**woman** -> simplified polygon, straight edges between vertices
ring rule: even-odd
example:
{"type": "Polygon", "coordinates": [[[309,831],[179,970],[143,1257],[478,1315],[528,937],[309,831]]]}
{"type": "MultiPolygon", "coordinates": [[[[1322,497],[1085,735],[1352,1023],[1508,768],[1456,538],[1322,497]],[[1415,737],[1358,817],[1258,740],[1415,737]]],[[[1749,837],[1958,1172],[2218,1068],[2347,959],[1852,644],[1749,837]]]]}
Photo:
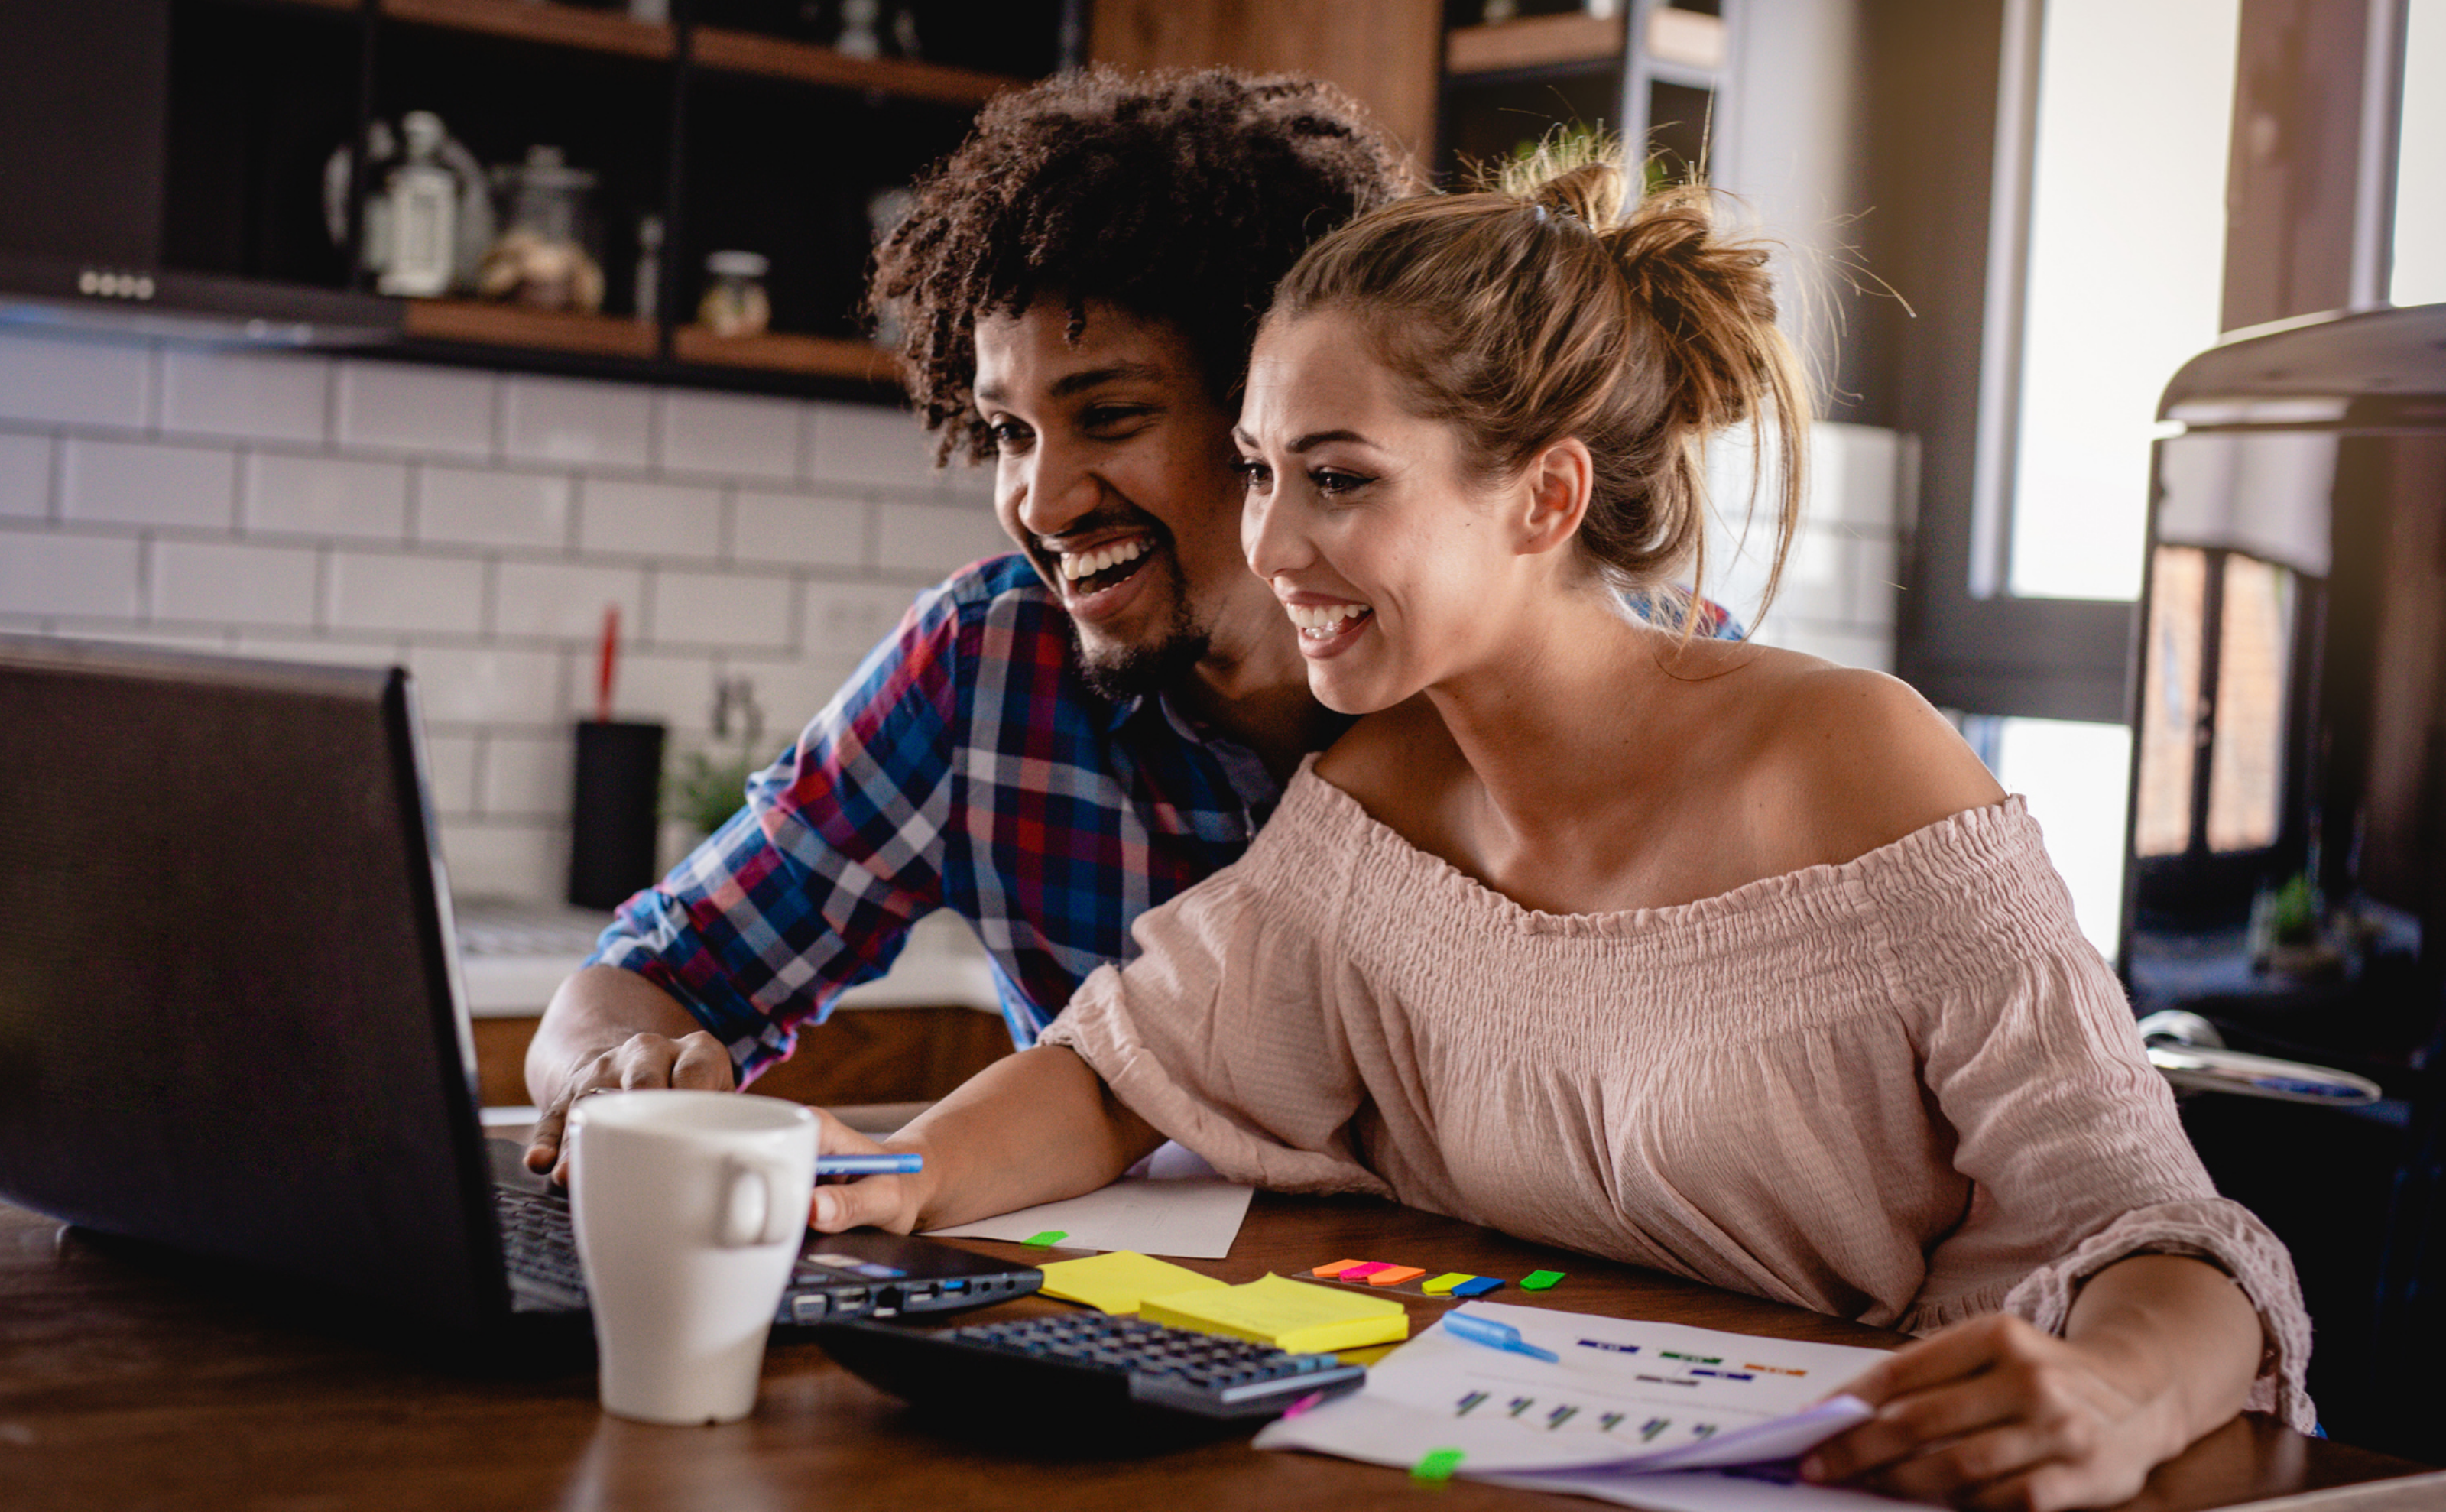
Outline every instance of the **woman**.
{"type": "Polygon", "coordinates": [[[2308,1331],[2283,1247],[2243,1209],[2216,1199],[2139,1048],[2118,984],[2080,936],[2033,822],[1929,708],[1899,682],[1787,652],[1672,634],[1623,614],[1620,596],[1693,567],[1704,537],[1703,443],[1744,421],[1783,438],[1778,559],[1797,514],[1805,413],[1759,252],[1716,235],[1702,192],[1669,191],[1622,216],[1620,173],[1589,164],[1515,194],[1421,198],[1378,211],[1318,243],[1281,286],[1256,346],[1240,423],[1247,557],[1298,626],[1313,691],[1362,723],[1299,776],[1243,862],[1139,921],[1138,960],[1096,973],[1036,1048],[985,1072],[893,1142],[928,1155],[926,1174],[819,1191],[816,1225],[935,1226],[1094,1188],[1170,1135],[1235,1178],[1287,1190],[1366,1190],[1512,1232],[1929,1336],[1853,1385],[1881,1413],[1820,1449],[1805,1473],[1977,1505],[2102,1505],[2248,1403],[2311,1423],[2300,1384],[2308,1331]]]}

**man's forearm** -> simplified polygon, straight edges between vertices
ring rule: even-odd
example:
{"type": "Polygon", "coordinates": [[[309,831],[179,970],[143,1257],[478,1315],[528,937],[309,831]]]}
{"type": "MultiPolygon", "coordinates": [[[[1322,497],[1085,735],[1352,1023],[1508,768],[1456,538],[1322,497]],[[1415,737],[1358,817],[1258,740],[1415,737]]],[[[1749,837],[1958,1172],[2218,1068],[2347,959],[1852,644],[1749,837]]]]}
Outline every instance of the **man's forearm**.
{"type": "Polygon", "coordinates": [[[642,1032],[677,1040],[701,1030],[701,1025],[672,997],[639,974],[615,966],[587,966],[565,981],[554,996],[528,1049],[524,1065],[526,1084],[536,1107],[549,1106],[560,1093],[573,1070],[642,1032]]]}

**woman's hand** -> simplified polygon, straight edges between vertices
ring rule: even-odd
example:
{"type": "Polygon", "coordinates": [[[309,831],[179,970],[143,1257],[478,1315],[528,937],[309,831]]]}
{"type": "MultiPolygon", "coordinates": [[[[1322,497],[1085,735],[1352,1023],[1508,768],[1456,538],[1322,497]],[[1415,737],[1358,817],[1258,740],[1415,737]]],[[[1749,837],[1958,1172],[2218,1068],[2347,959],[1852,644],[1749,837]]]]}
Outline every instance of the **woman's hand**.
{"type": "MultiPolygon", "coordinates": [[[[902,1234],[912,1233],[931,1191],[931,1172],[906,1176],[887,1175],[868,1176],[828,1185],[820,1177],[811,1199],[809,1227],[829,1234],[858,1226],[873,1226],[902,1234]]],[[[818,1122],[818,1155],[896,1153],[907,1147],[888,1146],[850,1127],[826,1111],[814,1109],[818,1122]]]]}
{"type": "Polygon", "coordinates": [[[1846,1389],[1877,1408],[1876,1418],[1825,1443],[1803,1462],[1802,1475],[1811,1481],[1853,1483],[1887,1494],[1985,1509],[2044,1512],[2116,1504],[2138,1493],[2152,1469],[2238,1412],[2257,1369],[2263,1338],[2256,1312],[2226,1274],[2206,1262],[2172,1255],[2135,1255],[2090,1276],[2071,1311],[2063,1339],[2047,1334],[2018,1316],[1996,1314],[1966,1321],[1892,1354],[1846,1389]]]}
{"type": "Polygon", "coordinates": [[[1979,1508],[2038,1511],[2112,1505],[2137,1494],[2150,1469],[2188,1444],[2163,1379],[2152,1382],[2121,1361],[2042,1332],[2018,1316],[1998,1314],[1970,1320],[1896,1352],[1845,1389],[1878,1409],[1877,1417],[1822,1445],[1802,1465],[1804,1479],[1850,1483],[1891,1495],[1979,1508]]]}

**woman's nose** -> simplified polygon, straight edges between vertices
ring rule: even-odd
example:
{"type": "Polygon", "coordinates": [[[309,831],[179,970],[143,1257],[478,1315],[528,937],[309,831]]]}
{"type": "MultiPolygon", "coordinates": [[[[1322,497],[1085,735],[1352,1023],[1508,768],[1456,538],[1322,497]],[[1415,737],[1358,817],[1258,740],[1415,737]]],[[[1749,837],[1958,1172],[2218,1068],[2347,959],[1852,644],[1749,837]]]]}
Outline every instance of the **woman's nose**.
{"type": "Polygon", "coordinates": [[[1242,542],[1245,558],[1255,575],[1270,581],[1276,574],[1305,562],[1308,553],[1305,542],[1294,529],[1290,511],[1281,508],[1270,489],[1251,488],[1244,497],[1242,519],[1242,542]]]}

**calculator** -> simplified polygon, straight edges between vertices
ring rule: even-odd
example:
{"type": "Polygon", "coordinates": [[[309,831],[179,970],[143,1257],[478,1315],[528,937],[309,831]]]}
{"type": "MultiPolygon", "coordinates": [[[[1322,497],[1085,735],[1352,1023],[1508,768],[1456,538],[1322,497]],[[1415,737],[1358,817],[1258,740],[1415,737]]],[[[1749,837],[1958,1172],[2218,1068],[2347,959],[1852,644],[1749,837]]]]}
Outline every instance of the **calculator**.
{"type": "Polygon", "coordinates": [[[1289,1353],[1268,1345],[1183,1330],[1129,1317],[1086,1312],[936,1330],[857,1319],[813,1330],[814,1337],[837,1362],[883,1390],[981,1427],[1033,1431],[1047,1424],[1109,1429],[1134,1421],[1146,1426],[1255,1426],[1303,1403],[1354,1390],[1365,1382],[1365,1368],[1326,1353],[1289,1353]]]}

